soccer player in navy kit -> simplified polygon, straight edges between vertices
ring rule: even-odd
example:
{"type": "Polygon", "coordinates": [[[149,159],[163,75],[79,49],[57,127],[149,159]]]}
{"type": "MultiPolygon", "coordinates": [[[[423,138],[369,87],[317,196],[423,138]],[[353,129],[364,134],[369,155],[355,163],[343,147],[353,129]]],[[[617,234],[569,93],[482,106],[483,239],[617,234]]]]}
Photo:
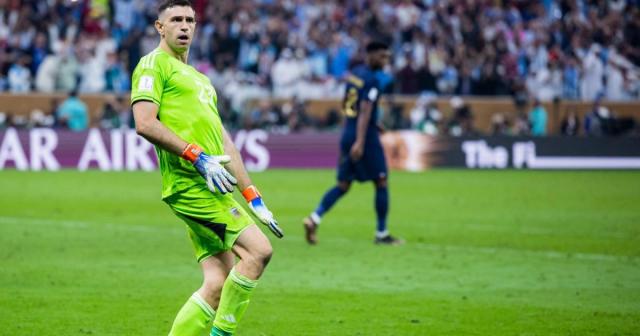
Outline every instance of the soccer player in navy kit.
{"type": "Polygon", "coordinates": [[[389,200],[387,182],[387,168],[383,149],[378,135],[379,129],[377,124],[378,114],[378,102],[382,89],[375,73],[381,71],[388,62],[390,57],[388,46],[379,42],[370,42],[366,48],[366,64],[355,68],[347,78],[346,92],[343,102],[343,110],[346,120],[340,143],[340,156],[337,171],[337,184],[326,192],[317,208],[303,220],[307,241],[311,244],[317,244],[316,233],[322,217],[341,197],[347,193],[353,181],[373,181],[376,187],[375,198],[375,206],[377,217],[377,230],[375,240],[376,244],[398,245],[404,242],[390,235],[386,223],[389,200]]]}

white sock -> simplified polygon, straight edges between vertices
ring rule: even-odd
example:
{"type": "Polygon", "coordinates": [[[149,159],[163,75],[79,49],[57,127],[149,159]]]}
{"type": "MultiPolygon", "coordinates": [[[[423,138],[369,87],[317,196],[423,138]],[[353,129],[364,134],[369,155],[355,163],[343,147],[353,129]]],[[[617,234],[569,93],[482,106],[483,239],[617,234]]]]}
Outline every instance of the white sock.
{"type": "Polygon", "coordinates": [[[384,230],[386,231],[383,231],[379,232],[381,231],[376,232],[376,238],[383,238],[389,235],[389,234],[388,230],[384,230]]]}
{"type": "Polygon", "coordinates": [[[315,211],[310,214],[310,216],[311,220],[317,225],[319,225],[321,221],[321,218],[315,211]]]}

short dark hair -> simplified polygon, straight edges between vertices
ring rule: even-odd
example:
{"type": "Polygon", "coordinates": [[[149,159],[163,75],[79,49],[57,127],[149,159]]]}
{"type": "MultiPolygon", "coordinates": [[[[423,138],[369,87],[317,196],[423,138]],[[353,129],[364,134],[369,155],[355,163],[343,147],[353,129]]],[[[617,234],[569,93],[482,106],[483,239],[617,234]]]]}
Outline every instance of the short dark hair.
{"type": "Polygon", "coordinates": [[[158,8],[158,16],[164,11],[169,8],[177,6],[185,6],[193,8],[193,6],[190,0],[163,0],[160,4],[158,8]]]}
{"type": "Polygon", "coordinates": [[[390,48],[389,47],[386,43],[379,41],[371,41],[373,42],[369,42],[366,46],[366,52],[369,53],[375,52],[381,50],[387,50],[390,48]]]}

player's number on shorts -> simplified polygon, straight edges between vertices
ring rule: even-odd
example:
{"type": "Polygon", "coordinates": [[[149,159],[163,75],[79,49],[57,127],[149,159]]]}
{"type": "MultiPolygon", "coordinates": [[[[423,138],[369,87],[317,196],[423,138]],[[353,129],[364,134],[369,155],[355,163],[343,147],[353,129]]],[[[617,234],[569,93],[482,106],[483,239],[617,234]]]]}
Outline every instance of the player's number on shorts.
{"type": "Polygon", "coordinates": [[[346,117],[353,118],[357,116],[357,112],[355,110],[355,103],[357,102],[358,98],[358,91],[357,89],[352,87],[347,92],[346,99],[345,97],[343,108],[343,113],[344,113],[346,117]]]}
{"type": "Polygon", "coordinates": [[[196,83],[200,88],[198,98],[202,104],[213,104],[213,87],[209,85],[206,85],[201,82],[197,81],[196,83]]]}

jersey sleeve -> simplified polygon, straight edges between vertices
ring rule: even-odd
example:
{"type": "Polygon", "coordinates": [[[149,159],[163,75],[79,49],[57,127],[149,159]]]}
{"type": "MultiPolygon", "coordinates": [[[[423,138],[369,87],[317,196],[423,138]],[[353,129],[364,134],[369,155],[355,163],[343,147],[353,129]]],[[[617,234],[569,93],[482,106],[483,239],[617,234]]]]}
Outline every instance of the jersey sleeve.
{"type": "Polygon", "coordinates": [[[379,94],[380,94],[376,79],[375,81],[375,78],[368,78],[364,83],[359,93],[359,95],[363,101],[375,102],[378,98],[379,94]]]}
{"type": "Polygon", "coordinates": [[[161,103],[162,95],[168,77],[166,73],[165,67],[162,66],[162,58],[153,54],[149,54],[141,59],[134,71],[132,77],[131,104],[133,105],[135,102],[144,100],[153,102],[159,106],[161,103]]]}

